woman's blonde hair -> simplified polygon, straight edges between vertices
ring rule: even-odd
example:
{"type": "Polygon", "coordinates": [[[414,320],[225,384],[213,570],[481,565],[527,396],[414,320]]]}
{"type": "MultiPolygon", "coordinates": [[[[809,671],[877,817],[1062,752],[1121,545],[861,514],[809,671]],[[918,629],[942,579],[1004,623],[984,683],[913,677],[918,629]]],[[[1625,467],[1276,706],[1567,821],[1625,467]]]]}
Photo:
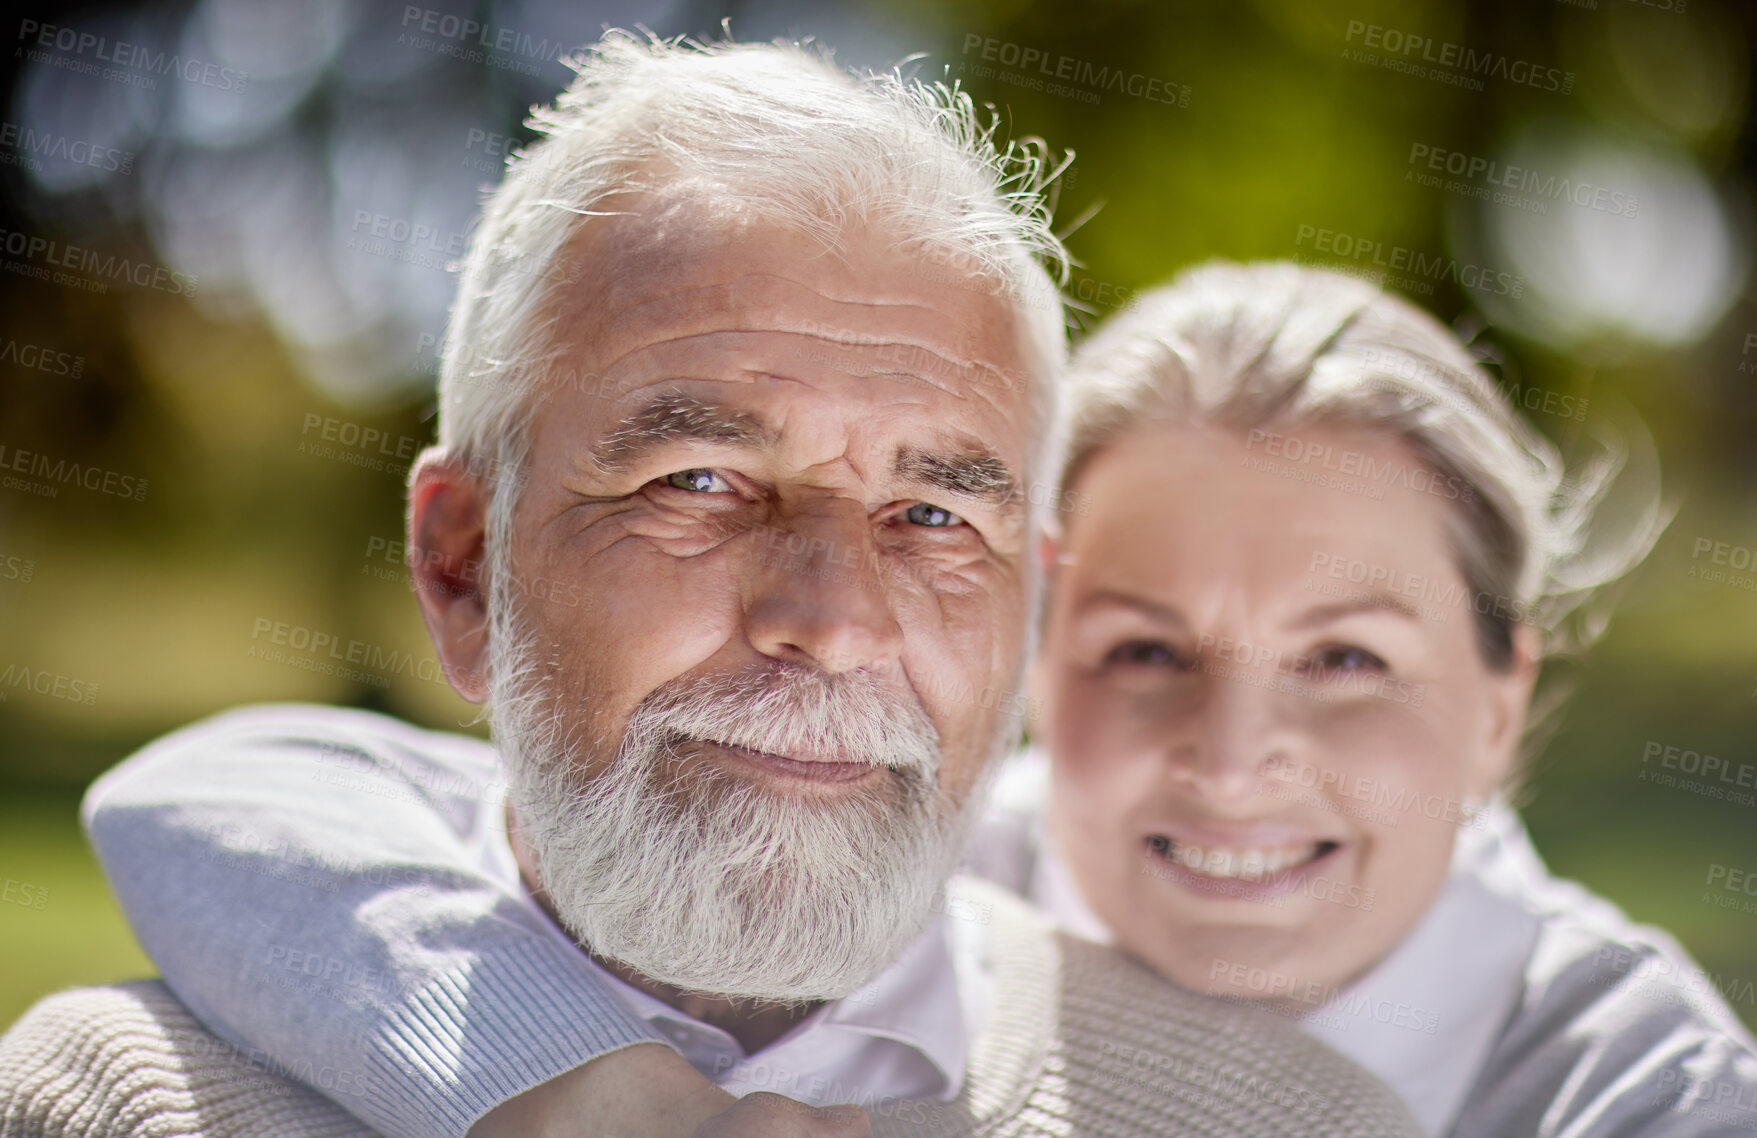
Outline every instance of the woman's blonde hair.
{"type": "Polygon", "coordinates": [[[1210,423],[1243,431],[1284,431],[1319,422],[1383,431],[1399,437],[1438,477],[1461,492],[1447,494],[1455,547],[1483,658],[1492,669],[1505,670],[1513,661],[1513,627],[1523,621],[1539,629],[1542,656],[1586,646],[1603,630],[1604,613],[1587,601],[1642,560],[1669,519],[1659,502],[1657,483],[1641,488],[1634,519],[1605,534],[1594,518],[1627,454],[1614,440],[1576,470],[1566,470],[1556,448],[1520,415],[1476,356],[1446,327],[1422,309],[1357,278],[1287,262],[1241,264],[1214,262],[1187,271],[1166,285],[1144,293],[1076,349],[1070,368],[1061,501],[1066,502],[1086,462],[1118,435],[1145,424],[1168,421],[1210,423]]]}

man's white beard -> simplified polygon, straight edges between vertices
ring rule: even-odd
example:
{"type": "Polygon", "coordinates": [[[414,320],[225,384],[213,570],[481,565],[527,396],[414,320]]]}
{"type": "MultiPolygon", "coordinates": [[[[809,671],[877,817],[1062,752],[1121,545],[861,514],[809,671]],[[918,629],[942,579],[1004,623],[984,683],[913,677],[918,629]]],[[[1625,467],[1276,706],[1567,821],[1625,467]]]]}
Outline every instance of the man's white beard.
{"type": "Polygon", "coordinates": [[[917,700],[897,696],[864,671],[835,675],[783,663],[755,673],[666,684],[641,701],[613,760],[589,780],[580,773],[592,743],[579,737],[586,709],[558,696],[500,582],[491,577],[491,704],[495,739],[504,757],[521,836],[535,855],[538,879],[564,925],[582,945],[653,980],[687,990],[777,1002],[845,997],[886,969],[924,929],[936,895],[957,863],[986,780],[959,805],[938,792],[938,734],[917,700]],[[829,752],[890,767],[883,776],[823,797],[779,794],[677,752],[692,739],[785,754],[829,752]]]}

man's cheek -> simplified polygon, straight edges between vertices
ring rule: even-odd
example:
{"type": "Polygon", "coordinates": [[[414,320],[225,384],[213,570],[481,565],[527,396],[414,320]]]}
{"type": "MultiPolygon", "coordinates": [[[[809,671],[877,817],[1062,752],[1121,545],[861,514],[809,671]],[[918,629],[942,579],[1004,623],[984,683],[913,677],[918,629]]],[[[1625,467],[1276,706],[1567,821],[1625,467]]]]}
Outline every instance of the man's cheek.
{"type": "Polygon", "coordinates": [[[972,757],[977,753],[976,742],[986,734],[975,713],[978,709],[964,678],[911,660],[906,653],[903,660],[904,677],[937,734],[940,759],[938,785],[941,790],[961,803],[973,783],[979,761],[972,757]]]}
{"type": "Polygon", "coordinates": [[[581,638],[628,657],[668,653],[686,643],[726,637],[728,625],[743,609],[737,585],[746,570],[727,557],[677,557],[655,549],[652,543],[632,534],[607,546],[579,565],[555,564],[555,585],[550,591],[556,596],[549,606],[558,619],[573,626],[581,638]]]}
{"type": "MultiPolygon", "coordinates": [[[[904,663],[915,690],[940,737],[942,768],[940,780],[942,788],[962,802],[993,754],[996,741],[1004,737],[1016,739],[1027,715],[1027,697],[1023,673],[1014,666],[1016,661],[989,651],[939,660],[937,667],[910,667],[907,656],[904,663]]],[[[992,639],[984,646],[994,648],[992,639]]]]}

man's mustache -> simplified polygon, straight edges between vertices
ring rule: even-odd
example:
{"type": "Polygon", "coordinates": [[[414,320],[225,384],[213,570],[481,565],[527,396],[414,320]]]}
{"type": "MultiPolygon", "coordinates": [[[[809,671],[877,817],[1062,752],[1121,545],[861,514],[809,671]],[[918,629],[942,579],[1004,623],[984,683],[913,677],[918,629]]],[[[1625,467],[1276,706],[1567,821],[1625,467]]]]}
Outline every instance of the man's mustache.
{"type": "Polygon", "coordinates": [[[669,752],[693,740],[803,760],[874,764],[931,778],[937,775],[940,762],[939,734],[918,698],[887,686],[873,673],[863,670],[834,674],[803,666],[783,663],[743,672],[672,680],[645,697],[629,721],[624,746],[657,737],[669,752]]]}

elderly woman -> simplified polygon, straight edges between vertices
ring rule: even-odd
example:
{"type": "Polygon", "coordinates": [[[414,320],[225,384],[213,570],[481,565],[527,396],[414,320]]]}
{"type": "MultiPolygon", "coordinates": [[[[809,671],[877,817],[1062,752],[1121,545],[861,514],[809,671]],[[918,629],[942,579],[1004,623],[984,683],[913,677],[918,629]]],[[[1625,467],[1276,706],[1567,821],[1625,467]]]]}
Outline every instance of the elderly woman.
{"type": "Polygon", "coordinates": [[[1583,602],[1644,555],[1657,532],[1653,514],[1624,534],[1590,525],[1610,464],[1567,479],[1553,448],[1518,417],[1458,339],[1419,309],[1354,280],[1285,264],[1198,268],[1121,313],[1078,351],[1064,486],[1076,506],[1043,556],[1053,565],[1051,600],[1033,681],[1043,750],[1009,771],[994,819],[983,866],[1079,931],[1117,943],[1184,987],[1272,1005],[1389,1081],[1433,1135],[1679,1135],[1757,1126],[1757,1053],[1704,974],[1668,936],[1633,924],[1606,901],[1548,875],[1507,802],[1540,661],[1602,627],[1583,602]]]}
{"type": "MultiPolygon", "coordinates": [[[[1548,875],[1507,803],[1540,662],[1583,628],[1591,593],[1641,558],[1657,531],[1653,513],[1630,533],[1587,536],[1609,464],[1567,478],[1553,449],[1516,415],[1468,351],[1426,313],[1356,280],[1286,264],[1211,265],[1146,295],[1083,345],[1074,361],[1061,525],[1040,550],[1052,586],[1031,687],[1040,748],[1012,762],[970,851],[970,867],[1023,893],[1072,930],[1113,942],[1182,986],[1286,1014],[1390,1083],[1433,1135],[1676,1136],[1757,1126],[1757,1050],[1698,968],[1662,933],[1630,923],[1613,905],[1548,875]]],[[[384,846],[384,906],[348,901],[359,937],[390,936],[427,906],[435,936],[476,950],[512,933],[485,916],[461,928],[454,897],[500,888],[457,867],[445,825],[428,825],[384,846]],[[410,848],[426,843],[443,871],[423,875],[410,848]]],[[[674,1096],[679,1060],[666,1049],[635,1047],[597,1058],[490,1113],[473,1133],[516,1129],[519,1103],[674,1096]]],[[[89,803],[102,858],[223,858],[221,834],[206,848],[106,824],[102,786],[89,803]]],[[[414,1038],[428,1011],[363,983],[348,1004],[364,1031],[414,1038]]],[[[180,792],[177,749],[161,744],[128,793],[174,802],[180,792]]],[[[358,880],[376,867],[333,867],[292,839],[311,907],[326,904],[325,876],[358,880]]],[[[238,804],[280,836],[299,833],[297,812],[259,801],[238,804]]],[[[306,1008],[297,996],[265,990],[261,998],[290,1034],[306,1008]]],[[[236,915],[187,923],[190,944],[247,928],[236,915]]],[[[441,738],[404,729],[404,756],[445,751],[441,738]]],[[[434,782],[406,763],[396,769],[442,813],[434,782]]],[[[532,977],[533,991],[591,982],[582,972],[532,977]]],[[[189,761],[226,743],[210,730],[183,746],[189,761]]],[[[365,779],[328,788],[335,795],[385,793],[365,779]]],[[[182,960],[158,959],[174,986],[182,960]]],[[[310,761],[284,746],[280,762],[310,761]]]]}

